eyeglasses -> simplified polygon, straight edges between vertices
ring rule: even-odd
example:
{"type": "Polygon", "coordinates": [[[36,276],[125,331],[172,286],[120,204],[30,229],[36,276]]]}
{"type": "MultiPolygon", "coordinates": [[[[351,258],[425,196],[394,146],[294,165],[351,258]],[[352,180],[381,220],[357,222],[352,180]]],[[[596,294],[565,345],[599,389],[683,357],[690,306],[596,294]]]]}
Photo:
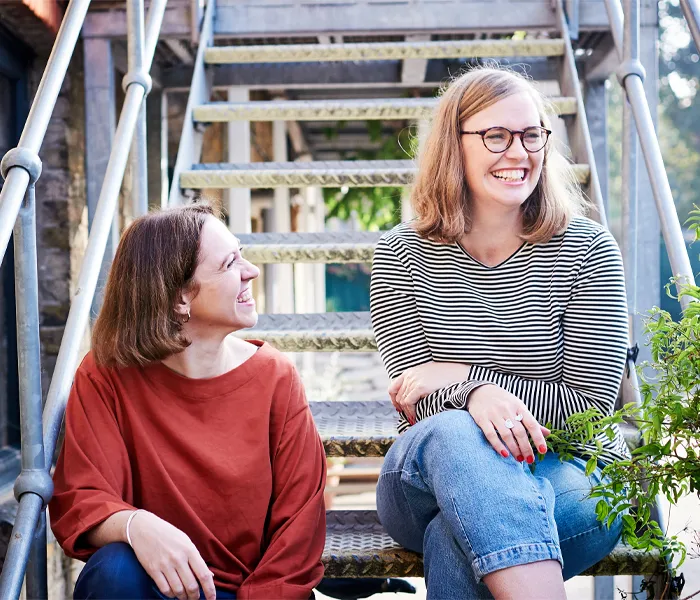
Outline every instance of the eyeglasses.
{"type": "Polygon", "coordinates": [[[492,127],[484,130],[476,131],[460,131],[461,135],[470,134],[477,134],[481,136],[485,147],[492,153],[501,153],[506,151],[512,145],[515,135],[520,135],[521,141],[525,150],[530,153],[537,152],[546,146],[551,131],[545,128],[537,126],[533,126],[522,130],[510,130],[504,127],[492,127]]]}

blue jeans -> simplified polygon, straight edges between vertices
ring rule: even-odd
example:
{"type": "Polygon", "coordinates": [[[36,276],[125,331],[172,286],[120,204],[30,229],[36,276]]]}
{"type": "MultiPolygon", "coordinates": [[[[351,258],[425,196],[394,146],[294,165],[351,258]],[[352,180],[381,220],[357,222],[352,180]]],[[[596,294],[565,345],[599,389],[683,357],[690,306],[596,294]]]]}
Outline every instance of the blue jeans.
{"type": "Polygon", "coordinates": [[[586,498],[590,488],[601,480],[599,469],[588,478],[585,474],[585,461],[578,459],[563,464],[552,452],[535,465],[535,474],[526,463],[519,463],[512,457],[505,459],[494,450],[467,411],[454,410],[437,414],[414,425],[395,442],[385,460],[377,487],[378,515],[387,532],[403,547],[423,554],[428,599],[493,598],[482,580],[485,575],[504,568],[547,560],[556,560],[562,564],[564,580],[573,577],[604,558],[617,545],[621,530],[621,517],[608,528],[597,520],[595,510],[597,499],[586,498]]]}
{"type": "MultiPolygon", "coordinates": [[[[159,599],[167,598],[159,590],[153,581],[141,565],[131,547],[125,543],[111,543],[101,548],[91,556],[79,576],[74,592],[74,599],[126,600],[159,599]]],[[[235,594],[217,588],[217,599],[235,599],[235,594]]],[[[205,598],[200,586],[200,598],[205,598]]]]}

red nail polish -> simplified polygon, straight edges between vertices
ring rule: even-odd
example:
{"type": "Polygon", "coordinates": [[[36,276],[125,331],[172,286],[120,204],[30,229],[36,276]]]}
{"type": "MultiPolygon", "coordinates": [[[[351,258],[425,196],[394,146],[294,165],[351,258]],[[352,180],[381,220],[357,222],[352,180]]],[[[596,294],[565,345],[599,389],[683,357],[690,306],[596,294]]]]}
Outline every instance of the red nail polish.
{"type": "Polygon", "coordinates": [[[532,456],[528,456],[526,460],[526,461],[528,464],[532,464],[534,461],[534,457],[532,456]]]}
{"type": "Polygon", "coordinates": [[[503,457],[506,458],[508,457],[508,452],[505,450],[503,450],[500,452],[503,457]]]}
{"type": "Polygon", "coordinates": [[[521,455],[517,457],[518,462],[522,462],[524,459],[525,458],[521,455]]]}
{"type": "Polygon", "coordinates": [[[538,449],[541,454],[545,454],[547,452],[547,448],[546,445],[543,445],[538,448],[538,449]]]}

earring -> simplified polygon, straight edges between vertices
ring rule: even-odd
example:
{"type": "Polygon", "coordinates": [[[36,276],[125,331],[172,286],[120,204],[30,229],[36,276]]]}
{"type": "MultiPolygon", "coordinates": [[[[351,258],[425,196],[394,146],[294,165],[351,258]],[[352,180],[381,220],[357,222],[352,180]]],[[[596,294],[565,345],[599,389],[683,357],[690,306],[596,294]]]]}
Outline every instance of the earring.
{"type": "Polygon", "coordinates": [[[190,321],[191,315],[189,307],[187,310],[187,319],[182,322],[184,323],[188,323],[190,321]]]}

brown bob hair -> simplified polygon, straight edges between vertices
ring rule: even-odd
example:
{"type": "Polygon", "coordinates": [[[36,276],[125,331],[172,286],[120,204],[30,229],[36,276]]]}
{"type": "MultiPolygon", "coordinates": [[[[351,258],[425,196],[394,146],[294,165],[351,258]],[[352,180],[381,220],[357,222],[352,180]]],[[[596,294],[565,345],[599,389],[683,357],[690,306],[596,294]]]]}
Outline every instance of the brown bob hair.
{"type": "Polygon", "coordinates": [[[198,265],[201,233],[204,224],[208,216],[219,217],[218,211],[209,203],[201,202],[151,213],[135,220],[124,232],[119,243],[106,285],[103,304],[92,331],[92,351],[97,364],[114,367],[142,366],[184,350],[190,343],[183,333],[181,317],[175,311],[183,290],[192,290],[195,285],[193,278],[198,265]]]}
{"type": "MultiPolygon", "coordinates": [[[[421,236],[443,243],[454,243],[471,228],[470,193],[467,185],[464,161],[460,135],[461,123],[466,119],[505,98],[515,94],[526,93],[532,98],[538,110],[541,126],[551,129],[548,113],[549,103],[524,75],[498,66],[475,67],[454,79],[443,92],[433,117],[431,129],[420,154],[418,172],[411,196],[411,202],[417,218],[415,228],[421,236]]],[[[552,236],[565,230],[573,217],[584,213],[585,200],[569,163],[550,141],[546,146],[541,176],[533,193],[522,205],[524,231],[521,237],[525,241],[533,243],[547,242],[552,236]]]]}

